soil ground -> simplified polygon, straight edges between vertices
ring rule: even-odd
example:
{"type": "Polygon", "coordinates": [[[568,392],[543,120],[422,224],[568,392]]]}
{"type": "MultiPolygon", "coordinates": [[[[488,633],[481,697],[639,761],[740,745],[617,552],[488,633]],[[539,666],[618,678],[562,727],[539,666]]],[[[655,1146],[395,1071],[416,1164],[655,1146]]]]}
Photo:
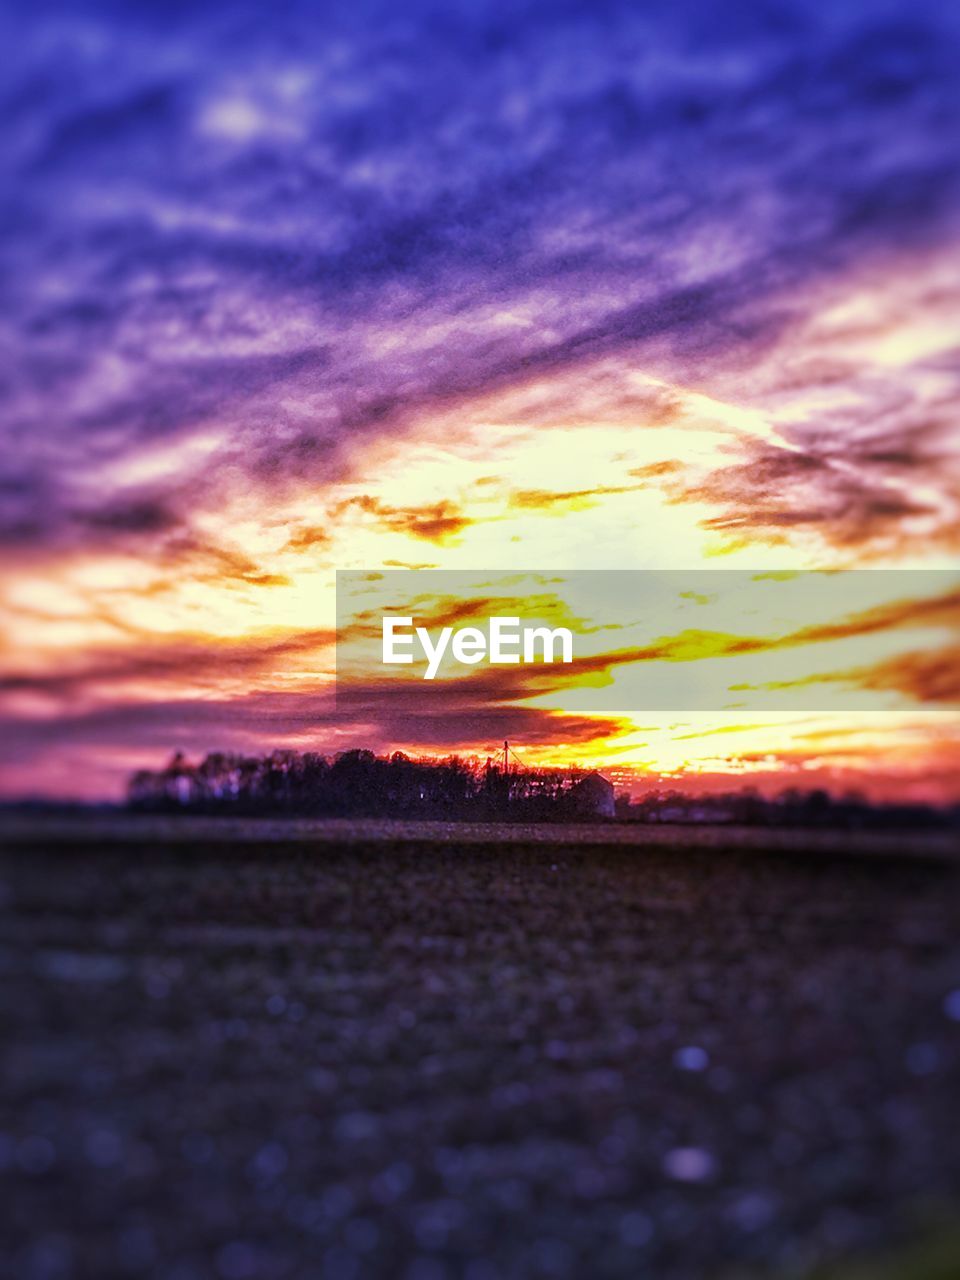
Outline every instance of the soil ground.
{"type": "Polygon", "coordinates": [[[90,1278],[381,1280],[790,1276],[857,1255],[883,1255],[960,1202],[960,863],[937,850],[890,841],[880,857],[852,842],[740,842],[733,833],[659,832],[655,843],[603,843],[546,831],[505,842],[480,835],[291,832],[272,838],[157,828],[149,839],[8,832],[0,869],[3,1046],[0,1113],[0,1191],[5,1267],[19,1280],[90,1278]]]}

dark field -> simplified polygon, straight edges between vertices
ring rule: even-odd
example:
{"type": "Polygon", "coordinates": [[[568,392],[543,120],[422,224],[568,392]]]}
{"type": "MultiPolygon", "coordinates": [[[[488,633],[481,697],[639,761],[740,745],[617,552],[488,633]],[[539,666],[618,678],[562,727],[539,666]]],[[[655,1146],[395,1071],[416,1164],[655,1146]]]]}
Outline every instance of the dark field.
{"type": "Polygon", "coordinates": [[[672,847],[370,843],[20,845],[5,852],[0,871],[4,1041],[0,1135],[0,1211],[6,1219],[1,1267],[16,1280],[62,1277],[425,1279],[790,1276],[855,1255],[882,1255],[948,1217],[960,1199],[960,865],[946,858],[768,852],[686,847],[679,832],[672,847]]]}

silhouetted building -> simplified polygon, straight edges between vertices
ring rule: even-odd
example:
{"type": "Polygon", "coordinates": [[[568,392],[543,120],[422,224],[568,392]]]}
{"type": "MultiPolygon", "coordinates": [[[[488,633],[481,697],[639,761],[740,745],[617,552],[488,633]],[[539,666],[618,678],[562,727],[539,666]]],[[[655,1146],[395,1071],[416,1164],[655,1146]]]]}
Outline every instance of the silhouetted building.
{"type": "Polygon", "coordinates": [[[614,789],[613,785],[599,773],[595,771],[588,774],[573,785],[570,794],[571,812],[578,816],[600,817],[611,818],[615,816],[614,789]]]}

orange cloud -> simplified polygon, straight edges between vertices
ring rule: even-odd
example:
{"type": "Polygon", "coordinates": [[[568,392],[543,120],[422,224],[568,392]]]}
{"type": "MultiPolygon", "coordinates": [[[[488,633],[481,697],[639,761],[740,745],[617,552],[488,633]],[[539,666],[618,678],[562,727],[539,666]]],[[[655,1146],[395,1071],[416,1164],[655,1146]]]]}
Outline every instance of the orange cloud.
{"type": "Polygon", "coordinates": [[[331,534],[327,529],[314,525],[306,525],[297,529],[290,535],[285,544],[284,550],[310,550],[316,548],[329,546],[331,539],[331,534]]]}
{"type": "Polygon", "coordinates": [[[591,488],[556,492],[538,489],[517,491],[510,496],[510,506],[517,508],[537,510],[560,506],[568,506],[574,509],[581,509],[600,497],[639,491],[645,485],[626,485],[624,486],[599,486],[591,488]]]}
{"type": "Polygon", "coordinates": [[[404,532],[416,538],[442,544],[469,526],[472,522],[454,503],[445,499],[429,504],[411,507],[391,506],[374,497],[367,495],[358,495],[336,505],[333,515],[337,516],[351,508],[355,508],[372,517],[377,527],[394,532],[404,532]]]}
{"type": "Polygon", "coordinates": [[[960,705],[960,645],[952,645],[930,652],[919,651],[902,654],[868,667],[859,667],[787,681],[770,681],[758,686],[734,685],[733,690],[756,688],[768,690],[795,688],[827,682],[847,683],[871,690],[893,690],[907,695],[914,701],[921,704],[938,703],[949,705],[960,705]]]}

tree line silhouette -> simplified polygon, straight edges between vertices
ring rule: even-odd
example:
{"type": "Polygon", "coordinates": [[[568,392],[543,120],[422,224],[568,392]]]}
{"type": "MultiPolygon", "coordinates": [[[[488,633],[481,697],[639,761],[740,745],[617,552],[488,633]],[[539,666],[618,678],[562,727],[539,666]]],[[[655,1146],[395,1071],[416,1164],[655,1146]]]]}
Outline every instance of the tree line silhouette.
{"type": "Polygon", "coordinates": [[[130,778],[127,796],[129,806],[138,810],[163,812],[180,811],[260,815],[277,814],[348,816],[520,817],[533,820],[613,815],[613,786],[594,772],[580,769],[532,769],[505,767],[497,761],[453,756],[440,760],[414,759],[399,751],[383,757],[364,749],[351,749],[330,759],[318,753],[280,750],[259,758],[215,752],[193,765],[178,751],[161,771],[140,770],[130,778]]]}
{"type": "Polygon", "coordinates": [[[260,757],[214,752],[194,765],[178,751],[161,771],[138,770],[128,782],[127,805],[137,811],[253,815],[527,820],[546,821],[609,818],[639,823],[721,824],[869,829],[957,829],[960,825],[960,806],[942,810],[919,804],[875,804],[854,793],[836,797],[823,790],[788,789],[771,798],[749,788],[703,798],[675,790],[652,791],[637,800],[622,792],[614,801],[613,786],[595,770],[511,767],[506,753],[483,760],[452,755],[444,759],[416,759],[398,751],[383,757],[364,749],[350,749],[330,758],[318,753],[278,750],[260,757]]]}

